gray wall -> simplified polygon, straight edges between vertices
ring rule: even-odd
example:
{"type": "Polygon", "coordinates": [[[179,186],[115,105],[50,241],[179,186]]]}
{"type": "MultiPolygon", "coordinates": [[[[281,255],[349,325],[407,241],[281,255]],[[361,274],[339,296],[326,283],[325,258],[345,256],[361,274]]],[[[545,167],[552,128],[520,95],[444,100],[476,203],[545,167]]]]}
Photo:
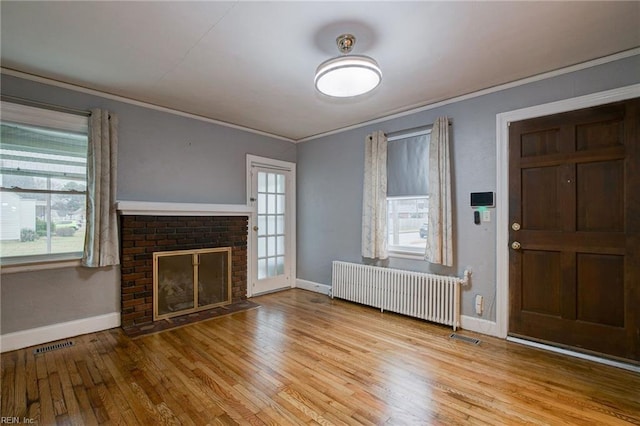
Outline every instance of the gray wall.
{"type": "MultiPolygon", "coordinates": [[[[38,83],[2,74],[0,81],[2,93],[61,106],[85,110],[96,107],[109,109],[119,115],[118,200],[238,204],[246,204],[245,157],[248,153],[292,162],[296,162],[296,146],[292,143],[87,94],[38,83]]],[[[92,270],[84,268],[65,268],[46,271],[2,274],[0,288],[1,305],[0,328],[2,334],[119,311],[120,285],[119,268],[92,270]]]]}
{"type": "Polygon", "coordinates": [[[495,320],[496,264],[496,238],[495,209],[491,210],[491,222],[475,226],[469,202],[469,192],[484,191],[496,191],[496,114],[531,106],[625,86],[640,82],[640,55],[614,62],[474,98],[422,112],[298,144],[297,225],[297,272],[299,279],[331,285],[331,261],[336,260],[362,262],[360,246],[364,148],[364,137],[376,129],[389,133],[431,124],[437,117],[446,115],[453,120],[451,145],[454,203],[453,207],[455,264],[451,269],[421,261],[392,258],[389,266],[412,270],[459,275],[469,266],[473,271],[472,286],[463,292],[462,311],[463,315],[474,315],[473,296],[478,293],[486,297],[484,319],[495,320]]]}
{"type": "MultiPolygon", "coordinates": [[[[472,211],[468,205],[469,193],[475,191],[495,191],[495,117],[497,113],[628,85],[640,82],[640,57],[634,57],[400,118],[296,145],[262,136],[90,95],[4,75],[0,77],[2,93],[78,109],[106,108],[117,113],[120,119],[120,138],[118,162],[118,199],[126,200],[219,203],[245,203],[245,155],[249,153],[298,163],[297,170],[298,278],[330,285],[331,261],[337,259],[359,262],[364,136],[375,130],[393,132],[429,124],[438,116],[447,115],[454,121],[452,141],[454,210],[456,260],[453,268],[439,268],[420,261],[392,259],[391,265],[400,268],[458,275],[469,265],[473,271],[473,286],[463,295],[463,314],[473,315],[472,299],[474,294],[484,294],[488,303],[484,318],[495,320],[495,211],[491,223],[476,226],[472,222],[472,211]]],[[[0,286],[0,329],[2,334],[119,311],[119,268],[92,270],[82,268],[66,268],[47,271],[2,274],[0,286]]]]}
{"type": "Polygon", "coordinates": [[[102,268],[94,270],[82,267],[76,267],[9,274],[3,274],[1,288],[2,334],[34,328],[116,312],[120,311],[119,267],[102,268]]]}

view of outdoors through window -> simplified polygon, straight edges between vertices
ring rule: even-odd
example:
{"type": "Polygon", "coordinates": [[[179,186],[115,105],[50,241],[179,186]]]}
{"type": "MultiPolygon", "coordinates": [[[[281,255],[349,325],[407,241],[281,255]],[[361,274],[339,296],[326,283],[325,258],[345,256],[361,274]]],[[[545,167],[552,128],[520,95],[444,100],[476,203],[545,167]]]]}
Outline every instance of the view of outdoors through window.
{"type": "Polygon", "coordinates": [[[388,243],[390,251],[399,251],[420,253],[424,253],[426,245],[426,241],[428,216],[428,197],[417,197],[413,198],[387,198],[388,230],[388,243]]]}
{"type": "Polygon", "coordinates": [[[85,212],[87,135],[3,121],[1,127],[0,162],[0,254],[3,259],[41,255],[52,255],[82,252],[85,232],[85,212]]]}

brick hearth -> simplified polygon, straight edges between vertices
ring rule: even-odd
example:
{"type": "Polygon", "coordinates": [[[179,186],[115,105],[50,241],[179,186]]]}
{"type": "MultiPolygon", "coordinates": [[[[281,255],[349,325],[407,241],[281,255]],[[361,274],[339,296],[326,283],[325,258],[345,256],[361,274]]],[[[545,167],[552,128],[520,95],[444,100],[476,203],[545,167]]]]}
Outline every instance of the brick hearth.
{"type": "Polygon", "coordinates": [[[247,290],[247,238],[248,216],[163,216],[141,215],[122,215],[121,221],[121,326],[125,328],[153,322],[153,252],[224,247],[232,247],[232,303],[245,299],[247,290]]]}

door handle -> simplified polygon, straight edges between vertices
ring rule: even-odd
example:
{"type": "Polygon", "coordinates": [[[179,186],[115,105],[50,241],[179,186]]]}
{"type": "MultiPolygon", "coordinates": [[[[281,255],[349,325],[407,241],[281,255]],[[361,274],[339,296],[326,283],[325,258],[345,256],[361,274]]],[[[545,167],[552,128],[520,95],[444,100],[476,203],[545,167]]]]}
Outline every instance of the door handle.
{"type": "Polygon", "coordinates": [[[517,241],[513,241],[515,242],[512,242],[511,247],[512,249],[517,250],[521,249],[521,243],[517,241]]]}
{"type": "Polygon", "coordinates": [[[253,230],[257,232],[259,228],[257,227],[259,226],[253,226],[253,230]]]}

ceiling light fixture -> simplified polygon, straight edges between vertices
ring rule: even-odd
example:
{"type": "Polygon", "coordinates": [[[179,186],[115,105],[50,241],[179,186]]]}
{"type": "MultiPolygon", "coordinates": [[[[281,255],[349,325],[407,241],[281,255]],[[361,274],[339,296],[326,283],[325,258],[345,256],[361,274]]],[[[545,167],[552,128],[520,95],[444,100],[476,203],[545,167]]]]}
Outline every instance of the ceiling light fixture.
{"type": "Polygon", "coordinates": [[[351,97],[364,94],[374,89],[380,84],[382,77],[380,68],[375,60],[367,56],[361,55],[349,55],[356,41],[355,36],[348,34],[342,34],[336,40],[339,51],[344,55],[324,61],[317,68],[315,76],[315,86],[317,90],[326,95],[334,97],[351,97]]]}

